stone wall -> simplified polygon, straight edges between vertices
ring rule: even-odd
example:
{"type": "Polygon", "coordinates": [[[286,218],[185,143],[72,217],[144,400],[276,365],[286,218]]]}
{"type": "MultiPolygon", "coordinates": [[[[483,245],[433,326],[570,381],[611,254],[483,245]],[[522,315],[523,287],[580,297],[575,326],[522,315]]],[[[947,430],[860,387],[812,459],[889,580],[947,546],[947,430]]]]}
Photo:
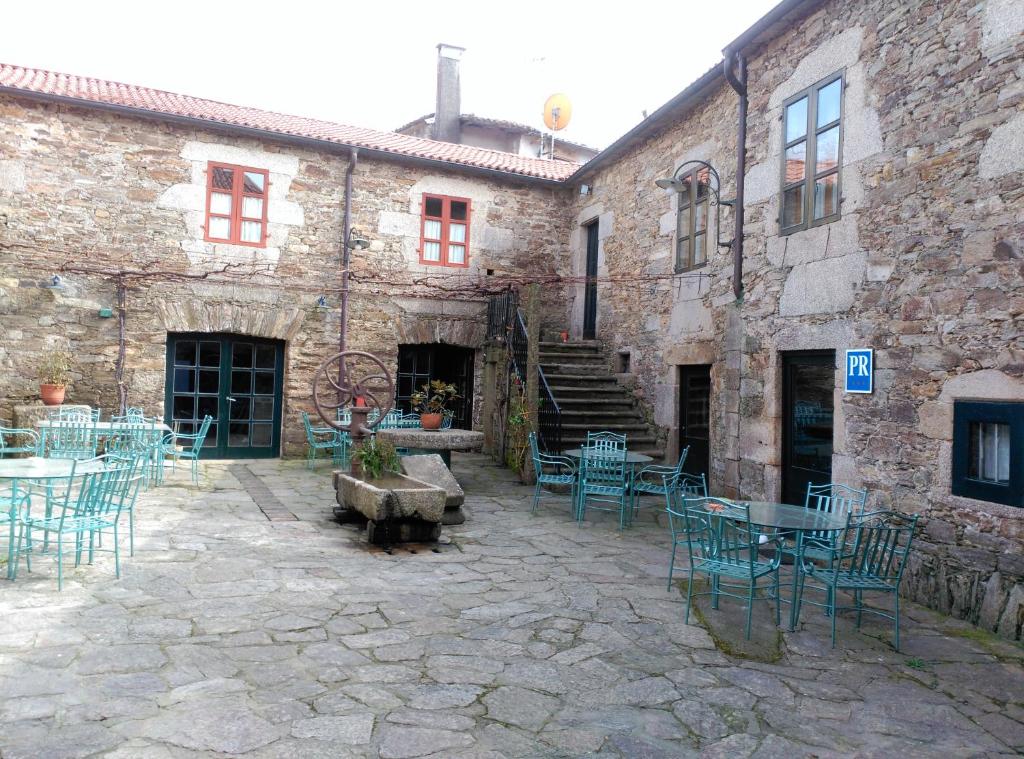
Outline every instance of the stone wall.
{"type": "MultiPolygon", "coordinates": [[[[229,332],[285,340],[284,452],[302,453],[305,443],[297,412],[311,409],[310,384],[315,366],[337,349],[344,176],[349,156],[78,108],[41,103],[4,95],[0,103],[0,420],[9,420],[13,406],[38,397],[36,372],[41,352],[52,347],[70,348],[77,359],[69,399],[112,410],[117,404],[112,372],[117,353],[117,319],[99,317],[100,308],[116,308],[115,282],[103,272],[122,270],[175,273],[133,282],[127,293],[127,377],[130,403],[157,412],[163,407],[166,340],[168,331],[229,332]],[[268,245],[262,249],[204,242],[206,166],[210,159],[270,170],[268,245]],[[94,271],[65,273],[62,291],[41,287],[67,263],[94,271]],[[259,276],[194,278],[231,264],[259,276]],[[319,295],[326,296],[327,308],[316,306],[319,295]]],[[[394,369],[399,343],[444,342],[479,349],[485,337],[485,302],[477,287],[516,271],[556,272],[564,229],[565,191],[362,159],[354,172],[352,223],[371,244],[367,251],[354,251],[349,347],[377,352],[394,369]],[[459,195],[473,201],[468,269],[428,267],[418,263],[419,211],[423,192],[459,195]]],[[[547,305],[556,308],[557,292],[547,305]]]]}
{"type": "MultiPolygon", "coordinates": [[[[1011,638],[1020,637],[1024,616],[1024,510],[950,495],[952,401],[958,398],[1024,399],[1022,325],[1024,306],[1024,211],[1022,21],[1004,2],[860,2],[828,2],[815,12],[791,21],[784,32],[749,51],[744,297],[737,303],[732,294],[732,258],[724,248],[696,276],[670,276],[674,238],[673,201],[653,184],[689,157],[707,159],[721,171],[725,198],[734,192],[736,97],[726,84],[670,125],[591,177],[593,196],[575,199],[572,266],[583,266],[582,222],[601,219],[601,273],[623,277],[641,274],[666,275],[660,280],[601,286],[598,332],[612,351],[632,350],[637,394],[673,448],[677,433],[677,365],[712,364],[711,488],[716,492],[774,499],[781,497],[782,359],[790,350],[835,350],[840,363],[845,348],[875,348],[875,393],[865,396],[845,395],[836,368],[833,479],[870,490],[870,506],[919,514],[921,527],[906,586],[911,597],[1011,638]],[[839,70],[845,78],[841,219],[784,237],[778,233],[782,101],[839,70]]],[[[577,329],[582,315],[578,291],[569,312],[577,329]]],[[[730,238],[732,217],[723,214],[723,237],[730,238]]]]}

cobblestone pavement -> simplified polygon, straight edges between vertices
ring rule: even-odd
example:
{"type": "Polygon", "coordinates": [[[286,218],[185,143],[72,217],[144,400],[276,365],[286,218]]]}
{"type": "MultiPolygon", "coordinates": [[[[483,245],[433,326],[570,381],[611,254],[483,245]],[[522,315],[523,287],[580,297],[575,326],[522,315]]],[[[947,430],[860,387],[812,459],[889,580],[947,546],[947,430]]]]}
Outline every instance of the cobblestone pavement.
{"type": "Polygon", "coordinates": [[[135,759],[242,754],[253,757],[440,757],[930,756],[953,757],[1014,755],[1024,747],[1024,682],[1020,647],[979,634],[970,627],[908,604],[902,654],[889,647],[891,629],[840,621],[840,647],[831,650],[820,611],[808,614],[804,629],[781,637],[778,660],[771,664],[725,655],[702,626],[684,624],[681,593],[665,589],[668,537],[648,516],[622,534],[605,513],[579,530],[556,500],[531,517],[527,490],[481,456],[456,456],[456,471],[467,490],[469,522],[447,530],[451,545],[385,554],[364,544],[361,532],[330,522],[332,492],[326,467],[310,474],[300,462],[243,462],[250,475],[238,480],[239,463],[207,463],[199,490],[180,471],[139,501],[136,557],[126,558],[120,582],[108,557],[74,571],[58,595],[52,562],[40,556],[34,574],[0,586],[0,752],[3,758],[117,756],[135,759]]]}

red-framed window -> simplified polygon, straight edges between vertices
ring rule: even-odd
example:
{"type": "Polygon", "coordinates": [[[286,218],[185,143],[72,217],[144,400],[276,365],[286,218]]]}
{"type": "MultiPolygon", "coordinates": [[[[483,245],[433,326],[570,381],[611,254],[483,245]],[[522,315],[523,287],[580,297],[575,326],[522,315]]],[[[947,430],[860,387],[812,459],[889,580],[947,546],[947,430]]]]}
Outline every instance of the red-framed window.
{"type": "Polygon", "coordinates": [[[467,267],[469,259],[471,203],[469,199],[435,195],[423,195],[420,251],[420,262],[429,265],[467,267]]]}
{"type": "Polygon", "coordinates": [[[209,162],[207,173],[208,178],[205,235],[204,239],[209,242],[221,242],[265,248],[267,224],[267,196],[269,185],[269,174],[267,170],[219,163],[209,162]]]}

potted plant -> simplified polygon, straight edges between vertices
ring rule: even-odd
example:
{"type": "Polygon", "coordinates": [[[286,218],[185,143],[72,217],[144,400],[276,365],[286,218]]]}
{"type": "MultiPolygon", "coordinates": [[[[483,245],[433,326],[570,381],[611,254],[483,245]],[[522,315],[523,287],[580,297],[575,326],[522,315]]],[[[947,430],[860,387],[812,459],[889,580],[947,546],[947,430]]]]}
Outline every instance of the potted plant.
{"type": "Polygon", "coordinates": [[[66,388],[71,382],[70,372],[72,364],[72,357],[68,352],[60,350],[54,350],[44,355],[39,369],[40,389],[40,396],[45,406],[53,406],[61,405],[65,398],[66,388]]]}
{"type": "Polygon", "coordinates": [[[354,450],[353,459],[362,479],[380,479],[385,472],[397,472],[400,467],[400,460],[395,446],[387,441],[367,438],[354,450]]]}
{"type": "Polygon", "coordinates": [[[422,386],[421,390],[413,393],[410,398],[413,409],[420,412],[420,420],[421,428],[428,430],[436,430],[441,428],[447,406],[451,402],[459,398],[456,386],[439,380],[434,380],[422,386]]]}

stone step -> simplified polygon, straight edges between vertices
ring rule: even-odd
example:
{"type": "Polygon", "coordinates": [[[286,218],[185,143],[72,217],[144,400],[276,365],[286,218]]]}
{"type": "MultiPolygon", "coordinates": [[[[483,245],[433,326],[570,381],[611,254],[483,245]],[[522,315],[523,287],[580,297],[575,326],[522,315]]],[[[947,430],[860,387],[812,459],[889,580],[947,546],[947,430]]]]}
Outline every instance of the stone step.
{"type": "Polygon", "coordinates": [[[634,403],[631,399],[624,397],[619,397],[609,394],[608,397],[595,398],[586,396],[578,397],[575,396],[569,397],[556,398],[558,405],[564,409],[580,406],[588,407],[613,408],[634,409],[634,403]]]}
{"type": "MultiPolygon", "coordinates": [[[[606,374],[602,375],[594,374],[581,374],[577,373],[573,374],[566,373],[564,374],[556,374],[550,375],[549,384],[552,384],[550,378],[558,377],[558,384],[563,385],[567,382],[572,383],[593,383],[612,384],[619,387],[615,378],[606,374]]],[[[549,376],[546,371],[544,376],[549,376]]]]}
{"type": "Polygon", "coordinates": [[[584,423],[591,424],[595,421],[606,420],[633,421],[644,423],[642,418],[634,409],[622,410],[602,408],[583,410],[561,407],[562,424],[573,424],[584,423]]]}
{"type": "Polygon", "coordinates": [[[623,398],[624,394],[621,387],[616,384],[601,385],[595,384],[566,385],[549,382],[549,386],[554,396],[560,403],[562,399],[581,398],[589,398],[593,399],[597,396],[601,396],[602,402],[605,396],[612,398],[623,398]]]}
{"type": "Polygon", "coordinates": [[[598,421],[587,423],[568,423],[563,422],[562,426],[563,436],[574,431],[578,432],[582,432],[585,438],[586,433],[592,431],[611,431],[619,433],[631,431],[640,431],[647,435],[648,427],[642,420],[619,421],[598,421]]]}
{"type": "Polygon", "coordinates": [[[573,375],[596,376],[610,376],[607,367],[603,362],[599,365],[576,364],[560,363],[550,363],[542,360],[541,365],[546,375],[550,376],[573,375]]]}
{"type": "Polygon", "coordinates": [[[576,341],[572,342],[550,341],[541,340],[538,346],[542,352],[546,350],[563,350],[572,351],[604,353],[604,345],[599,341],[576,341]]]}

